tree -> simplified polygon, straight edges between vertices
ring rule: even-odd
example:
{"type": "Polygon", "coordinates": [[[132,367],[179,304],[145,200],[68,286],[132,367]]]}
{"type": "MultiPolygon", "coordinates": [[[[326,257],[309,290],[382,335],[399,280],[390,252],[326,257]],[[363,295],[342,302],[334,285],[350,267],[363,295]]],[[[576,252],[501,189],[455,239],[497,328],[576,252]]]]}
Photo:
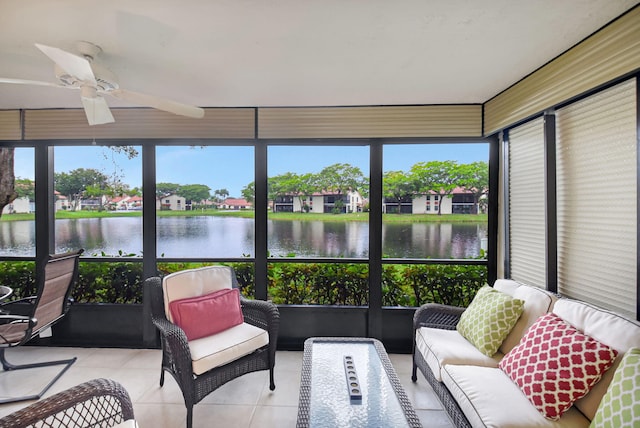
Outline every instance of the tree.
{"type": "Polygon", "coordinates": [[[318,175],[318,187],[322,190],[342,194],[351,191],[358,191],[366,182],[362,172],[359,167],[354,167],[348,164],[339,163],[324,168],[318,175]]]}
{"type": "Polygon", "coordinates": [[[89,186],[90,188],[90,193],[95,194],[96,188],[104,191],[107,187],[107,182],[108,178],[102,173],[94,169],[89,169],[79,168],[67,173],[58,173],[54,174],[54,188],[64,195],[69,199],[73,212],[77,209],[79,201],[85,194],[89,186]]]}
{"type": "Polygon", "coordinates": [[[411,176],[415,183],[417,191],[421,193],[428,194],[432,192],[439,195],[438,215],[441,215],[441,208],[443,199],[452,194],[454,189],[459,186],[459,182],[461,178],[461,166],[455,161],[448,160],[446,161],[440,161],[420,162],[413,165],[410,171],[411,176]]]}
{"type": "Polygon", "coordinates": [[[190,185],[186,185],[180,186],[177,192],[179,196],[181,196],[192,203],[199,202],[210,199],[210,193],[211,189],[207,186],[202,184],[192,184],[190,185]]]}
{"type": "Polygon", "coordinates": [[[229,195],[229,191],[225,188],[221,188],[223,189],[218,189],[214,191],[214,194],[216,197],[217,202],[221,202],[225,200],[229,195]]]}
{"type": "Polygon", "coordinates": [[[18,195],[15,189],[14,162],[14,147],[0,147],[0,216],[4,208],[4,207],[14,201],[18,195]]]}
{"type": "Polygon", "coordinates": [[[268,191],[269,199],[274,200],[279,196],[293,196],[298,197],[302,213],[306,210],[303,205],[303,198],[311,195],[318,190],[317,179],[316,175],[309,173],[300,175],[290,172],[285,173],[268,179],[268,191]]]}
{"type": "Polygon", "coordinates": [[[177,193],[180,186],[179,184],[162,182],[156,184],[156,196],[158,200],[166,196],[177,193]]]}
{"type": "Polygon", "coordinates": [[[489,190],[489,171],[488,164],[482,160],[468,164],[460,165],[461,177],[458,184],[467,191],[472,193],[474,197],[475,214],[477,214],[481,211],[479,207],[481,197],[487,194],[489,190]]]}
{"type": "Polygon", "coordinates": [[[29,201],[35,201],[35,183],[31,180],[27,179],[15,178],[15,191],[19,199],[25,197],[29,199],[29,201]]]}
{"type": "Polygon", "coordinates": [[[399,214],[402,210],[400,209],[402,200],[412,196],[415,191],[415,183],[408,175],[401,171],[390,171],[383,174],[383,196],[388,199],[397,200],[398,212],[399,214]]]}
{"type": "Polygon", "coordinates": [[[252,182],[247,185],[241,190],[241,193],[243,197],[247,202],[254,203],[255,199],[255,182],[252,182]]]}

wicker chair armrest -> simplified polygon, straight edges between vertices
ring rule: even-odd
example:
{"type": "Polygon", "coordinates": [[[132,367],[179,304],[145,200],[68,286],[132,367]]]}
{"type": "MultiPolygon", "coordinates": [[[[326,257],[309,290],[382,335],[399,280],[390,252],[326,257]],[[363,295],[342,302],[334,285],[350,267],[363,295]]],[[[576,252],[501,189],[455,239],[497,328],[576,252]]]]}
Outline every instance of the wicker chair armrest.
{"type": "Polygon", "coordinates": [[[134,419],[133,406],[129,395],[122,385],[112,380],[106,379],[94,379],[53,395],[6,416],[0,419],[0,427],[22,428],[47,426],[64,427],[68,428],[96,426],[105,427],[111,427],[126,420],[134,419]]]}
{"type": "Polygon", "coordinates": [[[466,308],[433,303],[429,303],[423,305],[415,311],[413,322],[414,330],[423,327],[428,327],[452,330],[455,329],[460,317],[466,308]]]}
{"type": "Polygon", "coordinates": [[[268,332],[269,339],[271,360],[275,361],[275,354],[279,331],[280,317],[278,307],[270,301],[256,300],[247,299],[241,296],[241,303],[244,320],[247,323],[263,329],[268,332]]]}
{"type": "Polygon", "coordinates": [[[276,305],[269,301],[247,299],[247,298],[241,296],[241,306],[244,318],[246,323],[256,326],[265,330],[269,330],[271,325],[279,324],[279,317],[280,319],[279,311],[276,305]]]}
{"type": "Polygon", "coordinates": [[[170,359],[175,372],[179,377],[187,379],[191,378],[193,373],[192,359],[186,334],[182,329],[165,318],[152,318],[153,323],[158,329],[163,343],[170,359]]]}

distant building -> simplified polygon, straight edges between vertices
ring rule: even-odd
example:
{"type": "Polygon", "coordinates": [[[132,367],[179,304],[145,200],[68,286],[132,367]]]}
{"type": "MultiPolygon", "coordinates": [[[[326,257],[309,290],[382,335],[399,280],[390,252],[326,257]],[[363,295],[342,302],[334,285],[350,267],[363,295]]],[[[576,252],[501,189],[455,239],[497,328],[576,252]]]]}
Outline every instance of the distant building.
{"type": "Polygon", "coordinates": [[[451,195],[446,196],[442,198],[435,193],[418,195],[404,198],[399,201],[393,198],[383,198],[383,212],[388,213],[423,214],[438,214],[439,208],[441,214],[478,214],[478,206],[474,200],[474,194],[461,188],[456,188],[451,195]]]}
{"type": "Polygon", "coordinates": [[[362,212],[364,204],[364,200],[358,192],[349,192],[345,193],[336,193],[330,192],[314,193],[313,195],[301,196],[285,195],[277,197],[272,203],[274,212],[299,212],[322,213],[333,213],[337,208],[342,213],[349,213],[362,212]],[[342,200],[342,205],[337,202],[342,200]]]}
{"type": "Polygon", "coordinates": [[[186,210],[186,198],[182,197],[175,194],[164,196],[156,200],[156,210],[166,210],[179,211],[186,210]]]}
{"type": "Polygon", "coordinates": [[[2,211],[2,214],[30,213],[35,212],[35,202],[30,201],[28,197],[20,197],[22,198],[17,198],[11,203],[5,206],[2,211]]]}
{"type": "Polygon", "coordinates": [[[139,196],[123,196],[121,197],[115,197],[111,199],[108,203],[109,209],[121,211],[142,210],[142,198],[139,196]]]}
{"type": "Polygon", "coordinates": [[[218,209],[229,210],[243,210],[252,209],[253,205],[245,199],[241,198],[228,198],[218,205],[218,209]]]}

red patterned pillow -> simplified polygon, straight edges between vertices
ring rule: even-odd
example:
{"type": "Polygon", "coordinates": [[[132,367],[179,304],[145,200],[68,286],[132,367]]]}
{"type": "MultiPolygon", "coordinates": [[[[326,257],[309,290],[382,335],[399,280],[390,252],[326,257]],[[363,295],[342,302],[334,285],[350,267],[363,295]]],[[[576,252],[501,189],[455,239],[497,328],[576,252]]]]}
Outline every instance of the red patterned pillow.
{"type": "Polygon", "coordinates": [[[590,337],[583,334],[555,314],[549,313],[542,316],[529,328],[519,344],[506,354],[498,365],[520,388],[535,407],[548,419],[558,420],[566,410],[570,408],[575,401],[587,394],[590,389],[612,365],[617,355],[616,351],[590,337]]]}
{"type": "Polygon", "coordinates": [[[174,323],[184,330],[188,340],[193,340],[214,334],[243,323],[244,321],[240,304],[239,289],[234,288],[220,290],[206,295],[176,300],[169,303],[169,307],[174,323]]]}

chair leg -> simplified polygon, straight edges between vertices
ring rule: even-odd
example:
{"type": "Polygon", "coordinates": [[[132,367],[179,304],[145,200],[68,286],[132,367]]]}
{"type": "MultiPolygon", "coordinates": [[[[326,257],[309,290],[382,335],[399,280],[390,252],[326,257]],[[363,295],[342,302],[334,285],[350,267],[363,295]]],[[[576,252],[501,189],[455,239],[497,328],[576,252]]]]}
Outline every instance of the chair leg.
{"type": "Polygon", "coordinates": [[[77,357],[65,360],[48,361],[46,362],[15,365],[7,361],[5,357],[5,348],[0,348],[0,362],[5,371],[9,371],[26,369],[44,367],[59,365],[65,365],[60,372],[46,385],[42,391],[37,394],[33,395],[0,399],[0,404],[40,399],[46,392],[69,368],[77,359],[77,357]]]}
{"type": "Polygon", "coordinates": [[[193,412],[193,406],[187,406],[187,415],[186,424],[187,428],[192,428],[193,412]]]}
{"type": "Polygon", "coordinates": [[[415,358],[416,358],[416,355],[415,344],[414,347],[412,354],[412,374],[411,378],[414,383],[417,382],[417,366],[415,358]]]}
{"type": "Polygon", "coordinates": [[[164,367],[161,367],[160,385],[161,388],[164,384],[164,380],[165,372],[164,367]]]}
{"type": "Polygon", "coordinates": [[[275,390],[274,375],[274,370],[273,366],[270,370],[270,387],[269,387],[271,391],[275,390]]]}

